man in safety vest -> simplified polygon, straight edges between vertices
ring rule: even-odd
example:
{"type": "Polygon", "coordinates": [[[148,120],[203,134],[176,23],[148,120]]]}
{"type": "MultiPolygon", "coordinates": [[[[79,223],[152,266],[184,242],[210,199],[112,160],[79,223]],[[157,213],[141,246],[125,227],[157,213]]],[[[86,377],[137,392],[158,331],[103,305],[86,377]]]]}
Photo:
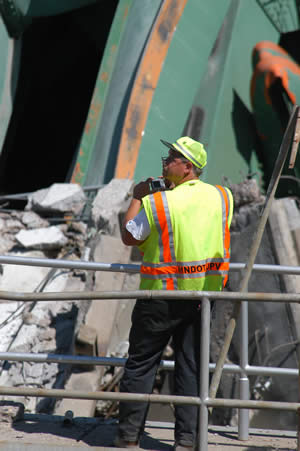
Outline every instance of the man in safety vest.
{"type": "MultiPolygon", "coordinates": [[[[127,245],[138,245],[143,255],[140,289],[147,290],[206,290],[215,291],[222,290],[227,280],[229,267],[230,249],[230,235],[229,231],[233,210],[233,198],[229,189],[219,186],[213,186],[198,179],[207,161],[207,154],[202,144],[188,137],[181,137],[172,144],[161,140],[169,149],[168,157],[162,159],[163,167],[163,177],[169,189],[151,192],[150,183],[151,179],[138,183],[134,188],[132,201],[126,214],[122,231],[122,240],[127,245]]],[[[164,349],[172,336],[175,359],[174,386],[175,395],[190,396],[199,396],[200,316],[199,301],[185,300],[140,300],[136,302],[132,315],[132,325],[129,338],[129,354],[120,386],[121,392],[140,393],[152,393],[156,372],[164,349]]],[[[144,427],[148,407],[147,403],[120,402],[118,435],[114,445],[121,447],[137,447],[144,427]]],[[[175,450],[194,449],[197,442],[198,406],[175,405],[175,450]]]]}

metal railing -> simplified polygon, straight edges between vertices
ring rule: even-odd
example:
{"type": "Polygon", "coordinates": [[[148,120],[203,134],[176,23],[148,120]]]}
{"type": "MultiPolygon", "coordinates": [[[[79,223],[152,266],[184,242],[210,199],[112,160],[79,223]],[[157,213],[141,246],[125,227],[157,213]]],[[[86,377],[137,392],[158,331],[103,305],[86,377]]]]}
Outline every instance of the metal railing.
{"type": "MultiPolygon", "coordinates": [[[[300,274],[300,268],[290,267],[273,267],[266,265],[254,265],[255,260],[281,173],[290,148],[292,145],[289,168],[294,166],[300,138],[300,109],[298,105],[294,105],[279,151],[266,195],[266,200],[246,264],[230,265],[230,270],[239,270],[244,269],[239,292],[230,293],[220,292],[159,291],[108,292],[23,293],[0,292],[0,299],[26,301],[118,299],[141,298],[148,299],[163,298],[167,299],[200,300],[202,305],[201,326],[201,343],[200,390],[199,397],[172,396],[147,394],[111,393],[104,392],[90,393],[61,390],[47,390],[41,389],[0,387],[0,394],[4,395],[88,399],[100,399],[138,401],[158,403],[191,404],[199,406],[199,451],[208,451],[208,421],[209,407],[235,407],[240,409],[239,422],[239,439],[248,440],[249,418],[247,409],[274,409],[300,411],[300,403],[260,401],[249,400],[249,374],[278,374],[279,369],[264,367],[251,367],[248,363],[248,326],[247,303],[242,301],[285,302],[300,303],[300,294],[262,293],[247,293],[248,283],[252,271],[259,270],[277,272],[288,274],[300,274]],[[210,300],[230,300],[235,303],[233,313],[228,323],[223,346],[216,364],[210,387],[209,378],[210,314],[210,300]],[[240,373],[241,399],[216,399],[215,397],[223,370],[233,370],[240,373]],[[224,363],[235,328],[241,307],[241,359],[240,366],[230,368],[224,363]]],[[[137,265],[102,264],[82,262],[76,262],[0,256],[0,263],[39,266],[122,272],[138,272],[137,265]]],[[[23,359],[21,354],[1,353],[2,360],[23,359]]],[[[65,357],[65,363],[72,361],[70,356],[45,356],[45,359],[59,359],[60,364],[65,357]]],[[[291,376],[297,376],[299,372],[292,369],[284,369],[291,376]]],[[[35,357],[24,353],[23,358],[31,359],[35,357]]],[[[85,357],[81,362],[85,365],[87,361],[85,357]]],[[[300,450],[299,437],[298,433],[298,449],[300,450]]],[[[81,359],[77,357],[77,365],[81,359]]]]}
{"type": "MultiPolygon", "coordinates": [[[[300,407],[300,403],[249,400],[249,391],[245,399],[222,399],[209,396],[209,371],[214,372],[215,364],[209,364],[210,330],[210,302],[229,300],[233,302],[247,301],[256,302],[279,302],[300,303],[300,294],[239,292],[232,292],[150,291],[137,290],[126,292],[113,291],[99,292],[90,291],[84,292],[23,293],[0,291],[0,299],[8,301],[38,302],[49,301],[83,300],[128,299],[170,299],[181,299],[185,301],[198,299],[202,304],[201,327],[201,357],[200,390],[199,397],[176,396],[164,395],[74,391],[61,389],[42,389],[14,387],[0,387],[0,395],[9,396],[23,396],[105,400],[120,400],[159,403],[187,404],[199,406],[199,450],[204,451],[208,450],[208,409],[214,407],[225,407],[241,409],[271,409],[297,412],[300,407]]],[[[0,256],[0,263],[35,266],[102,271],[111,271],[135,273],[139,272],[139,265],[108,264],[62,260],[41,259],[9,256],[0,256]]],[[[122,359],[106,357],[94,357],[67,355],[0,352],[0,360],[73,364],[115,366],[124,366],[126,359],[122,359]]],[[[282,368],[245,365],[245,360],[239,365],[224,365],[223,372],[240,374],[242,380],[249,375],[276,375],[298,377],[299,371],[295,368],[282,368]]],[[[253,265],[253,271],[262,271],[283,274],[300,274],[300,267],[295,267],[271,265],[253,265]]],[[[230,263],[230,271],[240,271],[245,268],[245,264],[239,263],[230,263]]],[[[162,361],[160,366],[165,369],[172,370],[175,362],[162,361]]],[[[248,324],[243,321],[242,328],[248,328],[248,324]]],[[[249,349],[241,348],[241,355],[249,349]]]]}

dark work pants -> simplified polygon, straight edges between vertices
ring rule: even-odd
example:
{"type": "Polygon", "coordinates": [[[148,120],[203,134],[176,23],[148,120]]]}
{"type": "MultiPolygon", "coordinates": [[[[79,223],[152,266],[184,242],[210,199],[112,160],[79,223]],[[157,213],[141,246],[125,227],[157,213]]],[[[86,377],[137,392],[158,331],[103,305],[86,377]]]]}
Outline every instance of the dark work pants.
{"type": "MultiPolygon", "coordinates": [[[[129,355],[120,386],[120,392],[139,393],[152,393],[156,372],[161,359],[162,352],[172,336],[175,356],[174,387],[174,395],[199,396],[199,370],[200,348],[200,314],[197,301],[169,300],[137,300],[132,315],[132,325],[129,338],[129,355]]],[[[143,431],[149,403],[120,402],[119,413],[119,435],[124,439],[130,441],[137,441],[143,431]]],[[[190,446],[196,443],[198,420],[198,406],[175,405],[175,441],[181,445],[190,446]]]]}

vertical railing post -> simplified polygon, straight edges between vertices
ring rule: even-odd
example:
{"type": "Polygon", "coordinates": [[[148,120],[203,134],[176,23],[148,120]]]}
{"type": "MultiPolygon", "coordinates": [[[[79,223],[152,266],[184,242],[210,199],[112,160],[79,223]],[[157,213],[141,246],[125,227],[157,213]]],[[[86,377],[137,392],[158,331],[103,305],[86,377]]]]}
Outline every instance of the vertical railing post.
{"type": "MultiPolygon", "coordinates": [[[[246,369],[248,365],[248,302],[244,300],[241,304],[240,329],[240,364],[242,371],[240,375],[239,383],[240,397],[241,400],[249,400],[249,379],[247,374],[246,369]]],[[[240,440],[248,440],[249,436],[249,409],[239,409],[238,416],[238,435],[240,440]]]]}
{"type": "Polygon", "coordinates": [[[209,372],[210,326],[210,302],[207,297],[203,297],[201,304],[201,341],[200,350],[201,354],[200,361],[200,380],[199,384],[200,390],[200,397],[201,403],[199,407],[199,439],[198,443],[199,451],[208,451],[208,406],[205,404],[208,397],[209,387],[209,372]]]}

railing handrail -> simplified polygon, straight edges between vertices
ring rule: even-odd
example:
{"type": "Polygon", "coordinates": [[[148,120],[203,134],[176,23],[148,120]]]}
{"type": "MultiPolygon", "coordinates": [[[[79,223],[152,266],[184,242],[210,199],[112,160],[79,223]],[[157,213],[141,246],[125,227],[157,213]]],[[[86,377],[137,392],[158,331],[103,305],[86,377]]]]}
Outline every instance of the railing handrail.
{"type": "MultiPolygon", "coordinates": [[[[73,355],[44,353],[38,353],[0,352],[0,361],[32,362],[33,363],[53,363],[79,365],[121,367],[125,366],[127,358],[115,357],[101,357],[91,356],[73,355]]],[[[248,365],[244,370],[240,365],[234,364],[225,364],[223,369],[225,373],[238,374],[245,372],[249,375],[262,375],[266,376],[277,375],[283,376],[298,377],[299,373],[299,370],[295,368],[285,368],[266,366],[248,365]]],[[[174,370],[174,360],[161,360],[159,368],[169,371],[174,370]]],[[[216,365],[215,363],[209,363],[209,371],[213,372],[216,365]]]]}
{"type": "MultiPolygon", "coordinates": [[[[230,300],[234,302],[246,301],[261,302],[286,302],[300,303],[300,294],[291,293],[227,292],[182,291],[136,290],[126,292],[122,291],[56,292],[29,293],[0,291],[0,299],[25,302],[40,301],[90,300],[143,299],[153,299],[157,298],[191,300],[197,299],[203,303],[201,319],[202,323],[201,354],[207,354],[201,364],[202,375],[206,381],[202,386],[199,397],[124,393],[96,392],[90,393],[60,389],[41,389],[22,387],[0,387],[0,395],[13,396],[27,396],[81,399],[124,400],[131,402],[143,402],[185,404],[191,404],[198,405],[200,410],[199,421],[199,434],[202,438],[199,443],[199,450],[207,450],[207,435],[206,426],[208,422],[207,407],[225,407],[242,409],[268,409],[300,412],[300,403],[265,401],[242,399],[216,399],[208,395],[207,389],[208,381],[206,371],[213,371],[217,364],[209,364],[208,356],[209,336],[210,301],[217,301],[230,300]]],[[[17,257],[0,257],[0,263],[64,268],[68,267],[103,271],[124,272],[138,272],[139,265],[106,264],[85,262],[70,262],[66,260],[36,259],[17,257]]],[[[54,362],[68,364],[87,364],[111,366],[123,366],[126,359],[119,361],[114,358],[102,358],[79,356],[68,356],[48,354],[6,353],[0,353],[0,360],[28,361],[47,362],[54,362]]],[[[299,376],[299,369],[254,366],[224,365],[224,372],[264,375],[299,376]]],[[[261,271],[267,271],[288,274],[300,274],[300,267],[285,267],[278,265],[254,265],[254,270],[261,271]]],[[[246,264],[238,263],[232,263],[230,269],[238,271],[244,268],[246,264]]],[[[161,366],[171,370],[172,362],[161,361],[161,366]]]]}
{"type": "MultiPolygon", "coordinates": [[[[44,267],[64,269],[76,269],[96,271],[113,272],[136,273],[140,273],[140,264],[132,264],[110,263],[83,261],[84,260],[77,261],[62,259],[35,258],[33,257],[7,256],[0,255],[0,264],[5,264],[44,267]]],[[[269,272],[279,274],[285,274],[300,275],[300,266],[277,265],[265,264],[253,264],[253,271],[260,272],[269,272]]],[[[247,263],[235,262],[231,262],[229,267],[231,271],[241,271],[245,269],[247,263]]]]}
{"type": "Polygon", "coordinates": [[[236,302],[241,301],[258,302],[258,301],[278,303],[279,302],[300,303],[300,293],[294,293],[290,294],[286,293],[245,292],[206,291],[170,290],[166,291],[156,290],[136,290],[132,291],[76,291],[54,292],[22,292],[0,291],[0,300],[13,301],[34,302],[39,301],[43,302],[48,301],[55,301],[92,300],[96,301],[107,300],[130,299],[143,299],[147,300],[156,299],[182,300],[184,302],[199,300],[200,302],[204,297],[214,301],[231,301],[236,302]]]}

